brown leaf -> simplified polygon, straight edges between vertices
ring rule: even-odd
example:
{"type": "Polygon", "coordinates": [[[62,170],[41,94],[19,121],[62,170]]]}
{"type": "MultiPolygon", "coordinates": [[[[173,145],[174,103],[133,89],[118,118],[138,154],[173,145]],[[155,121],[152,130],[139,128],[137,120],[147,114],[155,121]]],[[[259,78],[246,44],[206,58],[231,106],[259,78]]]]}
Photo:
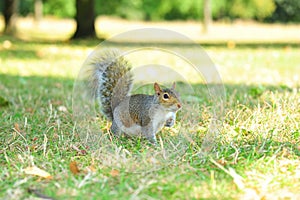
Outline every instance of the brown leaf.
{"type": "Polygon", "coordinates": [[[57,82],[58,83],[56,83],[53,85],[57,88],[62,88],[62,84],[57,82]]]}
{"type": "Polygon", "coordinates": [[[111,176],[114,177],[119,176],[120,172],[118,170],[114,169],[112,169],[110,173],[111,176]]]}
{"type": "Polygon", "coordinates": [[[234,49],[236,47],[236,43],[235,42],[230,40],[230,41],[227,42],[227,47],[230,49],[234,49]]]}
{"type": "Polygon", "coordinates": [[[87,154],[86,150],[82,150],[77,147],[78,146],[72,145],[70,146],[75,150],[76,150],[78,155],[86,155],[87,154]]]}
{"type": "Polygon", "coordinates": [[[34,109],[30,107],[29,107],[25,109],[25,111],[32,114],[33,112],[34,114],[34,109]]]}
{"type": "Polygon", "coordinates": [[[89,170],[93,172],[96,172],[96,168],[92,165],[88,167],[89,170]]]}
{"type": "Polygon", "coordinates": [[[19,127],[19,124],[17,123],[14,124],[14,128],[17,132],[21,133],[21,131],[19,127]]]}
{"type": "Polygon", "coordinates": [[[51,100],[52,105],[57,106],[59,106],[63,104],[64,103],[60,100],[51,100]]]}
{"type": "Polygon", "coordinates": [[[70,171],[75,175],[79,174],[80,172],[80,170],[79,169],[76,161],[71,161],[69,165],[70,171]]]}
{"type": "Polygon", "coordinates": [[[95,172],[96,172],[96,168],[92,165],[90,166],[88,166],[84,171],[84,173],[95,172]]]}
{"type": "Polygon", "coordinates": [[[46,54],[45,53],[43,50],[40,50],[35,52],[37,57],[41,58],[45,57],[46,54]]]}
{"type": "Polygon", "coordinates": [[[34,144],[30,146],[29,149],[32,150],[36,150],[38,147],[39,146],[34,144]]]}
{"type": "Polygon", "coordinates": [[[219,160],[217,160],[217,164],[218,163],[223,166],[225,166],[227,163],[227,161],[223,158],[219,160]]]}
{"type": "Polygon", "coordinates": [[[52,176],[47,172],[46,171],[39,168],[35,166],[30,166],[32,167],[28,167],[24,169],[25,174],[33,175],[48,179],[52,179],[52,176]]]}

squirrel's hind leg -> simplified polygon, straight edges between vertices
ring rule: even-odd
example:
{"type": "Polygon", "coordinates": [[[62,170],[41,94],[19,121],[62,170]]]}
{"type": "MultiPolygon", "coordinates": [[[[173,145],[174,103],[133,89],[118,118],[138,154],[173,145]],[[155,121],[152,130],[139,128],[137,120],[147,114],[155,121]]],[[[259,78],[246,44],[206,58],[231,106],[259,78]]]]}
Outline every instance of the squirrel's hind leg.
{"type": "Polygon", "coordinates": [[[148,125],[142,128],[142,135],[152,144],[157,145],[157,141],[155,131],[154,133],[153,128],[151,124],[148,125]]]}
{"type": "Polygon", "coordinates": [[[119,137],[120,137],[122,133],[120,128],[118,126],[116,122],[115,121],[114,119],[110,128],[110,132],[112,132],[114,136],[119,137]]]}

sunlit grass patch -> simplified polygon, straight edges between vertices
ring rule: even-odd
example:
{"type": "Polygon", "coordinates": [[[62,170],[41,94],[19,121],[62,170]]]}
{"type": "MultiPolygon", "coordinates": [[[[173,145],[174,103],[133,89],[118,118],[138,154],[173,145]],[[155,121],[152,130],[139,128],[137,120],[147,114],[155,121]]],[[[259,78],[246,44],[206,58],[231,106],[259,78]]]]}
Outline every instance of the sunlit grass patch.
{"type": "MultiPolygon", "coordinates": [[[[165,155],[162,146],[153,149],[144,139],[124,138],[118,140],[107,133],[107,121],[100,116],[94,117],[97,127],[107,136],[109,148],[103,147],[94,152],[83,144],[79,137],[78,126],[74,121],[72,107],[72,92],[74,81],[83,62],[99,41],[85,41],[65,43],[52,43],[24,42],[8,37],[1,37],[0,42],[0,96],[3,100],[0,104],[0,188],[0,198],[20,199],[44,196],[61,199],[92,197],[102,199],[112,198],[117,199],[197,199],[201,198],[220,199],[240,199],[255,197],[263,199],[299,198],[300,171],[299,166],[300,146],[299,142],[300,101],[298,73],[299,48],[293,47],[287,49],[282,47],[240,48],[229,49],[225,47],[206,47],[205,49],[216,64],[223,79],[226,92],[226,100],[224,104],[224,119],[220,128],[220,137],[215,142],[212,157],[201,157],[199,152],[210,123],[212,105],[204,83],[193,83],[192,88],[203,95],[197,98],[183,95],[184,100],[195,103],[200,112],[195,123],[185,118],[185,112],[178,113],[178,122],[175,127],[162,130],[158,138],[165,149],[181,150],[176,146],[176,137],[180,133],[180,127],[187,127],[191,134],[191,139],[184,150],[165,155]],[[49,173],[52,178],[48,179],[33,175],[25,174],[24,169],[33,165],[49,173]],[[70,167],[71,161],[76,163],[80,172],[76,173],[70,167]],[[167,155],[173,155],[174,160],[163,160],[167,155]]],[[[184,64],[169,56],[162,56],[161,59],[170,67],[178,67],[184,64]]],[[[133,56],[132,63],[136,66],[143,64],[143,57],[133,56]]],[[[152,93],[151,86],[140,88],[139,92],[152,93]]],[[[155,53],[156,59],[147,58],[147,62],[158,63],[159,54],[155,53]]],[[[184,51],[191,51],[190,47],[185,47],[184,51]]],[[[126,51],[128,47],[118,46],[126,51]]]]}
{"type": "MultiPolygon", "coordinates": [[[[118,18],[103,16],[98,16],[95,22],[95,27],[98,37],[107,39],[117,34],[123,33],[129,30],[144,28],[157,28],[170,30],[186,36],[196,42],[203,44],[207,43],[212,44],[224,44],[229,48],[234,48],[240,44],[258,44],[262,43],[267,44],[278,44],[291,43],[295,45],[299,43],[299,24],[269,24],[249,22],[245,21],[240,23],[239,21],[230,23],[215,22],[210,25],[210,30],[207,34],[203,32],[202,23],[201,21],[163,21],[159,22],[143,21],[130,21],[118,18]]],[[[66,41],[75,33],[76,23],[74,19],[60,19],[46,15],[42,20],[38,22],[32,17],[18,17],[17,24],[17,36],[25,40],[46,41],[66,41]]],[[[139,42],[143,41],[154,42],[168,42],[173,43],[182,42],[176,38],[171,38],[167,35],[157,35],[149,33],[144,35],[140,38],[133,36],[123,38],[123,42],[139,42]]],[[[4,28],[4,20],[2,15],[0,15],[0,33],[4,28]]]]}

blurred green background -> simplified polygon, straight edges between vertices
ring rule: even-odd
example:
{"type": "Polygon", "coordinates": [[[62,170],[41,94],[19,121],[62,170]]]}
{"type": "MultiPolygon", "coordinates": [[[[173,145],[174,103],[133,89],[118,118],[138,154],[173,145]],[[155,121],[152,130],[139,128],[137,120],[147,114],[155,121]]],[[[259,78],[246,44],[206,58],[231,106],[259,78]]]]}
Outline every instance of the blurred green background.
{"type": "MultiPolygon", "coordinates": [[[[0,0],[0,183],[0,199],[84,199],[88,197],[96,199],[283,199],[300,199],[300,100],[300,0],[102,0],[0,0]],[[122,143],[113,142],[111,151],[96,155],[81,143],[77,130],[77,123],[73,121],[72,99],[74,82],[84,61],[101,41],[127,31],[146,27],[165,28],[182,34],[193,40],[196,44],[185,44],[167,35],[154,35],[155,31],[138,38],[134,35],[109,44],[111,48],[117,48],[126,51],[142,43],[158,44],[165,49],[180,51],[195,56],[195,47],[201,46],[212,60],[221,76],[226,92],[226,100],[224,104],[224,120],[220,129],[220,141],[216,140],[216,155],[210,159],[199,159],[202,142],[206,136],[212,121],[210,96],[206,94],[207,86],[194,79],[194,72],[187,62],[159,52],[151,51],[146,55],[131,53],[130,62],[135,66],[143,66],[147,63],[169,66],[173,69],[181,69],[181,74],[187,74],[194,90],[204,92],[201,96],[195,99],[195,105],[200,106],[199,121],[193,124],[185,117],[188,110],[180,111],[178,119],[183,119],[176,124],[190,128],[192,141],[186,152],[172,163],[165,165],[163,159],[153,159],[152,155],[159,153],[160,149],[150,149],[144,141],[126,140],[122,143]],[[5,32],[5,3],[18,2],[13,9],[12,17],[14,24],[10,32],[5,32]],[[34,165],[51,174],[51,180],[27,174],[23,170],[34,165]],[[79,40],[70,40],[78,29],[78,21],[84,25],[91,22],[87,30],[92,33],[79,40]],[[210,2],[209,27],[205,32],[204,1],[210,2]],[[153,165],[160,169],[136,174],[135,169],[152,169],[153,165]],[[81,173],[77,175],[71,167],[75,160],[81,173]],[[90,6],[78,6],[78,3],[86,3],[90,6]]],[[[176,127],[171,129],[163,129],[159,136],[164,141],[168,141],[180,130],[176,127]]],[[[100,130],[107,134],[107,120],[100,118],[96,118],[100,130]]],[[[181,95],[184,100],[188,100],[188,96],[181,95]]]]}
{"type": "MultiPolygon", "coordinates": [[[[190,19],[203,19],[203,0],[150,0],[112,0],[108,1],[100,0],[95,0],[95,9],[97,15],[113,15],[128,19],[149,20],[167,20],[190,19]]],[[[300,22],[300,0],[217,0],[211,0],[212,14],[214,20],[230,20],[238,18],[247,19],[251,19],[266,22],[300,22]]],[[[76,12],[75,7],[75,0],[43,0],[44,7],[43,12],[46,15],[52,15],[64,18],[70,18],[74,17],[76,12]]],[[[19,12],[23,17],[33,13],[34,9],[33,5],[35,0],[21,0],[20,3],[19,12]]],[[[4,1],[0,1],[0,9],[3,11],[4,1]]]]}

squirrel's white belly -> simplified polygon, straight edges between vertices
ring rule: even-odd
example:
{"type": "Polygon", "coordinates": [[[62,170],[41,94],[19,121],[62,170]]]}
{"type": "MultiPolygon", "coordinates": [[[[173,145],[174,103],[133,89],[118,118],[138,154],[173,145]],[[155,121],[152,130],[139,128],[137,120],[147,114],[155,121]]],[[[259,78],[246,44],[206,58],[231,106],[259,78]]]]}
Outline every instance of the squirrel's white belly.
{"type": "MultiPolygon", "coordinates": [[[[167,112],[169,113],[165,114],[160,113],[151,120],[149,125],[152,124],[153,130],[155,134],[162,129],[165,124],[166,120],[173,119],[175,122],[176,114],[175,112],[167,112]]],[[[123,125],[120,127],[123,132],[130,136],[138,136],[143,135],[143,127],[137,124],[133,124],[129,127],[127,127],[123,125]]]]}
{"type": "Polygon", "coordinates": [[[171,118],[174,119],[176,118],[176,113],[174,112],[168,112],[165,116],[165,120],[167,120],[171,118]]]}
{"type": "Polygon", "coordinates": [[[136,124],[129,114],[129,109],[125,109],[125,110],[120,106],[119,106],[115,108],[114,113],[114,121],[115,123],[121,131],[127,135],[132,136],[143,136],[147,137],[151,136],[155,136],[157,132],[161,130],[164,126],[165,125],[169,127],[173,125],[176,119],[176,112],[169,112],[165,110],[154,107],[150,110],[150,114],[152,111],[152,115],[150,115],[151,121],[150,119],[149,124],[142,126],[140,124],[136,124]]]}
{"type": "Polygon", "coordinates": [[[156,133],[160,130],[162,129],[165,124],[166,120],[170,119],[170,118],[174,119],[175,122],[176,114],[175,112],[169,112],[167,113],[158,113],[154,116],[153,121],[153,128],[155,133],[156,133]]]}

